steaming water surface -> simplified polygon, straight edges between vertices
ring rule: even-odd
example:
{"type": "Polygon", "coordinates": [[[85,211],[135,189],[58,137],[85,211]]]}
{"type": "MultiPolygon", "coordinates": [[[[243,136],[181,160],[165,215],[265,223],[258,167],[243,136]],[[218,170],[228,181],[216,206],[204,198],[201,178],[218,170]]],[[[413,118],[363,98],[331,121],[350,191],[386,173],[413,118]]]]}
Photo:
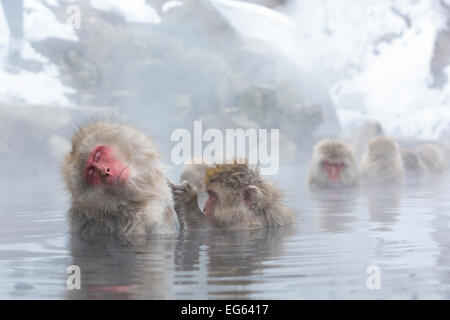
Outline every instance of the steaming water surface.
{"type": "Polygon", "coordinates": [[[401,189],[361,190],[355,192],[334,190],[312,193],[305,187],[305,168],[283,167],[276,179],[286,192],[287,202],[297,212],[298,222],[295,226],[278,230],[203,232],[181,233],[175,236],[155,236],[147,242],[126,246],[104,238],[97,238],[88,243],[69,235],[66,223],[66,214],[69,200],[61,185],[59,177],[47,177],[30,182],[26,178],[0,182],[0,220],[2,224],[0,238],[0,299],[84,299],[89,298],[160,299],[337,299],[450,298],[450,197],[448,193],[450,185],[450,175],[416,186],[405,186],[401,189]],[[81,268],[81,290],[67,290],[66,285],[66,267],[74,264],[81,268]],[[373,264],[381,269],[381,290],[368,290],[366,283],[369,276],[366,271],[373,264]]]}

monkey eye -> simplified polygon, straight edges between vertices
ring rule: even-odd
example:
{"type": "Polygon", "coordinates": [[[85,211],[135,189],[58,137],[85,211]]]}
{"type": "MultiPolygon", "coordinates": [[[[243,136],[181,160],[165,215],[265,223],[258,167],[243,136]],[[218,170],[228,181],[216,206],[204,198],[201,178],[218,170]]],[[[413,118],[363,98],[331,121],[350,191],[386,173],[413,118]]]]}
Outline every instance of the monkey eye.
{"type": "Polygon", "coordinates": [[[217,198],[217,194],[213,191],[209,189],[207,191],[209,197],[214,198],[212,199],[216,199],[217,198]]]}
{"type": "Polygon", "coordinates": [[[99,161],[102,154],[101,150],[99,150],[95,153],[94,157],[94,161],[97,161],[95,162],[99,161]]]}

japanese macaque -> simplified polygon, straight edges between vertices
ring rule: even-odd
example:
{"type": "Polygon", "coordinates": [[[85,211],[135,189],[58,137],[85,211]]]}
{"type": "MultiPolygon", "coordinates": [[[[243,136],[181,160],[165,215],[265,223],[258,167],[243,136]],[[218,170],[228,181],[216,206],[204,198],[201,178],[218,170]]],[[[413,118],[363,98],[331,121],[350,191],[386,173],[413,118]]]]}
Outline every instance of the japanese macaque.
{"type": "Polygon", "coordinates": [[[378,136],[372,140],[369,144],[367,152],[363,157],[361,165],[361,176],[365,182],[374,183],[398,183],[403,181],[404,171],[403,165],[398,146],[392,139],[384,136],[378,136]]]}
{"type": "Polygon", "coordinates": [[[235,161],[235,163],[217,164],[207,168],[204,180],[205,188],[208,194],[208,199],[204,205],[203,212],[198,208],[195,190],[187,184],[174,188],[174,195],[179,209],[192,216],[198,216],[203,215],[203,220],[215,227],[221,228],[242,229],[261,228],[269,226],[279,226],[294,223],[294,214],[283,202],[281,191],[274,185],[262,179],[258,168],[252,168],[246,163],[240,164],[235,161]]]}
{"type": "Polygon", "coordinates": [[[422,160],[416,152],[412,150],[401,150],[401,154],[405,175],[406,179],[411,182],[417,182],[423,179],[427,174],[428,170],[422,160]]]}
{"type": "Polygon", "coordinates": [[[356,162],[359,162],[364,154],[367,152],[367,148],[370,141],[376,137],[384,134],[383,129],[379,122],[372,120],[368,121],[357,130],[356,131],[353,136],[352,143],[354,149],[356,162]]]}
{"type": "Polygon", "coordinates": [[[181,184],[177,185],[170,183],[170,187],[172,188],[175,206],[175,210],[178,216],[181,225],[183,229],[201,229],[206,223],[203,213],[195,209],[202,206],[206,201],[208,197],[204,184],[205,172],[210,166],[201,159],[192,159],[189,163],[185,164],[180,178],[181,184]],[[192,208],[193,206],[194,210],[191,209],[187,210],[187,208],[192,208]]]}
{"type": "Polygon", "coordinates": [[[443,153],[442,149],[435,145],[431,144],[425,144],[417,147],[417,152],[420,157],[430,173],[439,174],[444,172],[447,168],[447,166],[444,153],[443,153]]]}
{"type": "Polygon", "coordinates": [[[344,142],[336,140],[326,139],[316,144],[313,152],[312,163],[309,174],[309,185],[315,187],[350,187],[358,185],[359,175],[359,171],[355,161],[351,146],[344,142]]]}
{"type": "Polygon", "coordinates": [[[150,232],[163,233],[175,231],[178,225],[178,221],[173,206],[172,194],[165,177],[163,164],[152,140],[144,134],[132,127],[111,121],[97,121],[80,128],[73,137],[71,150],[65,157],[62,167],[65,182],[71,194],[71,207],[69,213],[69,219],[71,230],[78,233],[87,234],[97,234],[101,233],[114,234],[125,237],[143,235],[150,232]]]}

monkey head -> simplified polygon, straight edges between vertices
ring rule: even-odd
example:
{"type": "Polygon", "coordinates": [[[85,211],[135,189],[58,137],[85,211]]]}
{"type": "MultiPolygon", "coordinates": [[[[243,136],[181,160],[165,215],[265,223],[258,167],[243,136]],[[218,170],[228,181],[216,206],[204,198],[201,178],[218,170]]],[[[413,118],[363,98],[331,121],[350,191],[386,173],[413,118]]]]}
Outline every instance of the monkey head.
{"type": "Polygon", "coordinates": [[[404,167],[407,171],[408,170],[414,171],[422,169],[423,166],[422,161],[416,152],[409,150],[401,150],[401,154],[403,162],[404,167]]]}
{"type": "Polygon", "coordinates": [[[371,141],[368,146],[368,154],[369,158],[374,160],[379,159],[384,159],[384,158],[388,159],[395,158],[399,156],[397,144],[391,139],[385,136],[378,136],[371,141]]]}
{"type": "Polygon", "coordinates": [[[357,183],[358,175],[358,170],[355,161],[352,149],[347,143],[341,141],[326,139],[319,142],[314,148],[311,171],[310,172],[310,183],[325,186],[332,186],[353,185],[357,183]]]}
{"type": "Polygon", "coordinates": [[[131,127],[119,123],[99,121],[91,123],[79,129],[72,139],[72,149],[65,157],[62,169],[65,182],[72,196],[72,206],[90,211],[100,210],[105,211],[116,211],[122,206],[137,205],[153,195],[156,189],[153,185],[159,176],[163,174],[159,167],[158,155],[152,141],[142,133],[131,127]]]}
{"type": "Polygon", "coordinates": [[[264,201],[266,188],[264,183],[260,177],[258,170],[250,168],[247,163],[242,164],[236,163],[230,164],[221,164],[213,166],[207,169],[205,174],[204,183],[208,197],[203,209],[203,214],[218,226],[223,227],[241,226],[248,227],[259,223],[259,216],[263,215],[265,206],[264,201]]]}

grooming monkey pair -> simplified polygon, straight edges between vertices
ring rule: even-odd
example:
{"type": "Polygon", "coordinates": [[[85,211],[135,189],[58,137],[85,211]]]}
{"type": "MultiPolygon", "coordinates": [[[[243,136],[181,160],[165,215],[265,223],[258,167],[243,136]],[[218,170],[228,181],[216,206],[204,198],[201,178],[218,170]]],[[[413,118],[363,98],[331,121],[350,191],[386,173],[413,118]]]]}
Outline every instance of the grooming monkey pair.
{"type": "MultiPolygon", "coordinates": [[[[179,221],[184,227],[193,228],[207,224],[222,228],[261,228],[267,226],[279,226],[292,223],[294,218],[293,212],[283,204],[281,191],[262,178],[257,168],[251,168],[247,163],[241,164],[236,163],[215,165],[205,168],[202,185],[208,193],[208,199],[202,213],[197,205],[197,195],[191,186],[186,184],[178,186],[171,184],[166,178],[161,158],[152,140],[137,129],[120,123],[98,120],[79,129],[72,139],[72,149],[64,158],[62,169],[65,182],[71,194],[71,207],[69,211],[69,221],[72,232],[83,234],[112,234],[126,238],[153,233],[165,233],[175,231],[179,226],[179,221]]],[[[194,185],[196,189],[200,186],[194,185]]]]}
{"type": "MultiPolygon", "coordinates": [[[[188,182],[177,186],[168,182],[161,159],[152,140],[136,129],[123,124],[98,120],[79,129],[72,139],[72,150],[66,155],[62,168],[64,179],[72,197],[69,220],[72,231],[83,234],[103,233],[120,235],[126,238],[151,233],[163,233],[175,231],[180,225],[186,228],[200,228],[207,224],[221,228],[258,228],[291,224],[294,220],[294,214],[283,202],[282,193],[275,185],[263,179],[257,168],[252,168],[246,163],[220,164],[216,165],[194,164],[186,166],[181,178],[188,182]],[[197,205],[197,192],[207,192],[208,198],[202,212],[197,205]]],[[[324,140],[315,146],[309,181],[313,187],[357,186],[360,175],[365,179],[379,182],[400,181],[404,171],[397,145],[390,138],[379,136],[371,142],[363,159],[360,174],[350,147],[344,142],[333,140],[324,140]]],[[[417,151],[421,158],[415,162],[411,154],[404,155],[406,165],[417,163],[421,159],[431,170],[438,171],[445,167],[435,160],[443,160],[440,150],[433,146],[424,146],[417,151]]]]}

